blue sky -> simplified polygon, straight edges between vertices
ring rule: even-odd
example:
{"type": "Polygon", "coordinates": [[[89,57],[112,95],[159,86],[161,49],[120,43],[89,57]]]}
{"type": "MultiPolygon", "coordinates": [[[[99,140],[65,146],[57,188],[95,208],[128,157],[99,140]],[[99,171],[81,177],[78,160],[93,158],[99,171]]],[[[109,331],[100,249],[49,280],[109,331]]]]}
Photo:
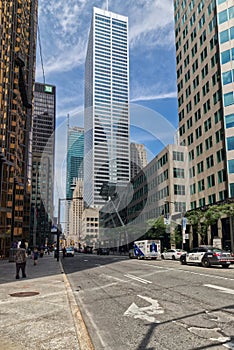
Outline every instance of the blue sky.
{"type": "MultiPolygon", "coordinates": [[[[176,128],[178,123],[177,112],[176,76],[175,57],[174,30],[173,0],[108,0],[109,11],[128,16],[129,22],[130,85],[130,99],[132,104],[139,106],[143,116],[142,121],[135,123],[135,116],[131,114],[131,141],[145,144],[150,158],[157,154],[158,146],[158,133],[165,133],[169,126],[170,131],[176,128]],[[159,124],[165,124],[164,131],[158,128],[159,124]],[[155,116],[149,113],[149,109],[155,111],[155,116]],[[148,126],[144,127],[147,118],[149,118],[148,126]],[[172,123],[172,129],[168,124],[172,123]],[[156,116],[160,114],[160,119],[156,116]]],[[[106,8],[108,1],[94,0],[39,0],[39,25],[45,76],[46,83],[56,85],[57,93],[57,126],[66,129],[66,117],[68,113],[71,117],[71,125],[83,126],[84,81],[84,67],[89,29],[91,21],[93,7],[106,8]]],[[[39,46],[38,44],[37,58],[36,81],[43,82],[42,68],[39,55],[39,46]]],[[[66,141],[66,132],[60,130],[60,140],[64,137],[63,148],[66,141]]],[[[168,141],[167,137],[163,143],[168,141]]]]}
{"type": "MultiPolygon", "coordinates": [[[[176,84],[173,12],[173,5],[172,0],[130,0],[126,1],[118,0],[109,0],[109,10],[120,14],[127,15],[129,19],[130,87],[130,97],[132,102],[147,105],[154,109],[161,110],[175,125],[177,124],[176,95],[176,84]]],[[[69,112],[72,116],[83,109],[84,75],[84,66],[89,28],[91,20],[93,6],[106,8],[107,1],[63,0],[39,0],[39,25],[46,82],[57,86],[57,118],[64,118],[69,112]]],[[[42,82],[43,80],[40,59],[37,59],[36,80],[42,82]]]]}

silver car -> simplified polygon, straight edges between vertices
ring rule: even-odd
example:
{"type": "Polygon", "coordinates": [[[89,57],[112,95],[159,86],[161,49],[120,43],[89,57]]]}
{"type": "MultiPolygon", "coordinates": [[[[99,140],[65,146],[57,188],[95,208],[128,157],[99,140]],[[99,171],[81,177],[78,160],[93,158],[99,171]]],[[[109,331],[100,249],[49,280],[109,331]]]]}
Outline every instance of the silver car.
{"type": "Polygon", "coordinates": [[[162,253],[161,256],[162,260],[163,259],[180,260],[181,255],[187,253],[185,250],[179,249],[168,249],[168,250],[162,253]]]}

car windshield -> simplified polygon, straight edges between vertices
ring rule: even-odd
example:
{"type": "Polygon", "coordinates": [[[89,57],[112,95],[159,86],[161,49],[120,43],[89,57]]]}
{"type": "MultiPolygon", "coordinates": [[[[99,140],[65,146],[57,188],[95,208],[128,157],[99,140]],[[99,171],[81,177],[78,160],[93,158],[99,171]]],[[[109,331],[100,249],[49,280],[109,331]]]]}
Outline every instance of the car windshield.
{"type": "Polygon", "coordinates": [[[211,248],[210,250],[217,253],[217,252],[221,253],[223,251],[221,249],[217,248],[211,248]]]}
{"type": "Polygon", "coordinates": [[[74,249],[72,248],[66,248],[67,251],[72,251],[74,249]]]}

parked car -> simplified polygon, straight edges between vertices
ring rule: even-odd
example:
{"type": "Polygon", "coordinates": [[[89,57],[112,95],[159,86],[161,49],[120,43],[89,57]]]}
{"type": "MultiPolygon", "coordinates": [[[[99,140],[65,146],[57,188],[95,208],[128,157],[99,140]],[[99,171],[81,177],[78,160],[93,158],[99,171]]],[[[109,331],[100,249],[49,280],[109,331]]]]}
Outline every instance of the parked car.
{"type": "Polygon", "coordinates": [[[93,252],[93,247],[89,246],[85,246],[82,252],[86,254],[92,254],[93,252]]]}
{"type": "Polygon", "coordinates": [[[109,255],[109,249],[107,248],[98,248],[97,251],[97,255],[109,255]]]}
{"type": "Polygon", "coordinates": [[[67,257],[71,256],[69,257],[74,257],[74,248],[72,247],[67,247],[66,250],[65,256],[67,257]]]}
{"type": "Polygon", "coordinates": [[[204,267],[209,267],[213,265],[222,265],[223,268],[227,268],[231,265],[230,264],[234,262],[234,257],[231,256],[231,253],[211,246],[201,246],[191,250],[189,253],[182,254],[180,258],[181,265],[182,264],[196,264],[200,265],[204,267]]]}
{"type": "Polygon", "coordinates": [[[167,249],[169,250],[165,251],[161,254],[161,258],[164,259],[166,259],[179,260],[181,255],[187,253],[185,250],[179,249],[167,249]]]}

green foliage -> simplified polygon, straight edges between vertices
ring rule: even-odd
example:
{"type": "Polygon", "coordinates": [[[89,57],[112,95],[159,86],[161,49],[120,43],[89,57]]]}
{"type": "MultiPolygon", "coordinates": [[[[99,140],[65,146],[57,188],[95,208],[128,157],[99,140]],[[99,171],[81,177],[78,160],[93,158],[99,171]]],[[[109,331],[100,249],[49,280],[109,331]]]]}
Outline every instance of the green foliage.
{"type": "Polygon", "coordinates": [[[162,216],[156,219],[151,219],[147,221],[148,230],[146,234],[144,236],[145,239],[160,239],[165,234],[166,226],[164,223],[164,219],[162,216]]]}
{"type": "Polygon", "coordinates": [[[182,234],[179,229],[178,226],[176,226],[174,232],[174,234],[170,236],[170,243],[173,244],[177,247],[181,247],[182,243],[182,234]]]}
{"type": "Polygon", "coordinates": [[[207,230],[210,225],[215,225],[220,218],[225,215],[228,216],[233,216],[234,214],[234,203],[223,203],[225,204],[217,205],[213,205],[209,207],[205,210],[198,209],[192,210],[186,213],[186,217],[188,221],[188,223],[192,225],[197,231],[200,235],[202,240],[203,240],[207,233],[207,230]]]}

